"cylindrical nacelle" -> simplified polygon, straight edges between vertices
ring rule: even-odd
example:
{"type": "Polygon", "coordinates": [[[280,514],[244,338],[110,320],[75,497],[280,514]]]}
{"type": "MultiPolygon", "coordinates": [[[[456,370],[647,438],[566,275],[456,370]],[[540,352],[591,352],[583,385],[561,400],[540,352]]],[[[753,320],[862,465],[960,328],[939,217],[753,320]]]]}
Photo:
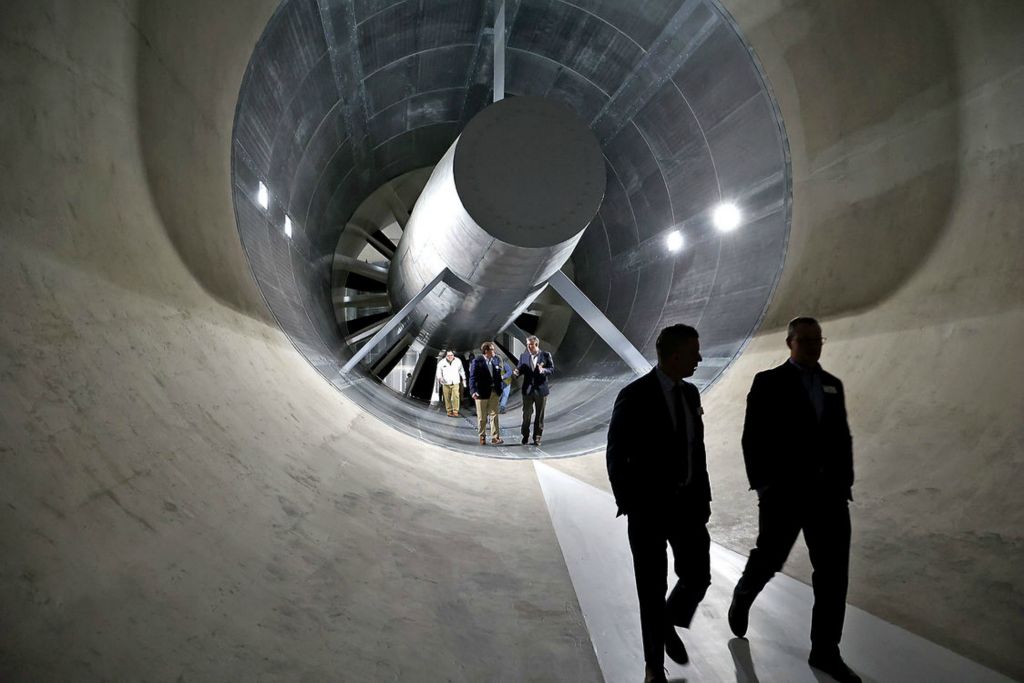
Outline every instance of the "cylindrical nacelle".
{"type": "Polygon", "coordinates": [[[430,347],[472,348],[497,333],[522,312],[567,259],[599,208],[605,192],[605,166],[600,146],[588,127],[565,105],[535,96],[504,99],[482,111],[471,121],[436,166],[412,212],[388,276],[393,310],[398,310],[446,267],[465,284],[440,284],[417,307],[411,319],[413,328],[430,347]]]}

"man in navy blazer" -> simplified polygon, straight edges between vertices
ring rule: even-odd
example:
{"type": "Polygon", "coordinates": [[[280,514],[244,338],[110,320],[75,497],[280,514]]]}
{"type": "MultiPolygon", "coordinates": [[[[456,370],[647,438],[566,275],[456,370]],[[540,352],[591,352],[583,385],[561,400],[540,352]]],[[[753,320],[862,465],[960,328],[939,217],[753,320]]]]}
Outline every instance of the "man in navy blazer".
{"type": "Polygon", "coordinates": [[[727,619],[735,636],[744,637],[752,602],[770,579],[783,566],[799,533],[802,529],[813,568],[813,604],[809,663],[842,683],[856,683],[861,680],[842,660],[839,649],[845,613],[851,532],[848,500],[852,500],[853,470],[852,439],[848,426],[842,382],[818,365],[824,340],[819,323],[814,318],[800,317],[789,322],[786,340],[791,356],[784,364],[756,375],[748,397],[742,440],[743,454],[750,487],[758,493],[759,534],[744,571],[736,587],[727,619]]]}
{"type": "Polygon", "coordinates": [[[615,402],[608,433],[607,462],[609,476],[619,515],[626,514],[638,596],[647,681],[664,682],[664,654],[683,665],[688,661],[687,652],[674,626],[688,627],[710,583],[710,540],[707,528],[710,511],[711,491],[707,469],[700,395],[695,386],[682,380],[693,375],[701,359],[698,332],[692,327],[679,324],[662,329],[656,342],[658,363],[655,369],[622,389],[615,402]],[[678,581],[666,602],[667,566],[666,542],[672,545],[678,581]]]}
{"type": "Polygon", "coordinates": [[[555,372],[553,358],[549,352],[541,350],[538,337],[531,336],[527,338],[527,352],[521,354],[517,367],[513,372],[514,376],[523,376],[522,390],[523,404],[523,416],[521,428],[522,444],[526,445],[529,439],[531,418],[533,422],[533,444],[540,447],[544,426],[544,420],[547,398],[550,392],[548,377],[555,372]]]}
{"type": "Polygon", "coordinates": [[[484,342],[481,346],[482,355],[474,357],[470,364],[469,383],[469,391],[475,402],[477,414],[480,445],[486,445],[486,425],[489,421],[492,439],[490,443],[496,445],[504,443],[500,436],[498,409],[503,383],[501,377],[502,372],[500,360],[495,357],[494,342],[484,342]]]}

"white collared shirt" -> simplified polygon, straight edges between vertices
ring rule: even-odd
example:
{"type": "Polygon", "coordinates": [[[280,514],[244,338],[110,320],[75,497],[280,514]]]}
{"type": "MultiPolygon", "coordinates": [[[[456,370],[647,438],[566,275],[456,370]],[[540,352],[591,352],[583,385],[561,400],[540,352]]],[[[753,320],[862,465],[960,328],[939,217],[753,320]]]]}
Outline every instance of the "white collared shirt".
{"type": "Polygon", "coordinates": [[[437,376],[441,383],[447,385],[460,384],[465,382],[465,374],[462,362],[457,356],[450,362],[444,357],[438,364],[437,376]]]}

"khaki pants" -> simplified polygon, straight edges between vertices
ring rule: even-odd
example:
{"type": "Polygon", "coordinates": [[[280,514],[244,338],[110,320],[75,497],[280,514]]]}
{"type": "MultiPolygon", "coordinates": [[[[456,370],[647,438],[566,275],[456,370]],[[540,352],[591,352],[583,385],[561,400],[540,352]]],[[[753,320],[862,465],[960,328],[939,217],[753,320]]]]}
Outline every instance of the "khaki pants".
{"type": "Polygon", "coordinates": [[[458,413],[460,408],[461,384],[442,384],[442,393],[447,413],[458,413]]]}
{"type": "Polygon", "coordinates": [[[486,399],[476,399],[475,402],[477,413],[479,434],[480,438],[486,438],[485,420],[489,421],[492,438],[500,438],[500,432],[498,410],[500,395],[496,393],[492,393],[490,397],[486,399]]]}

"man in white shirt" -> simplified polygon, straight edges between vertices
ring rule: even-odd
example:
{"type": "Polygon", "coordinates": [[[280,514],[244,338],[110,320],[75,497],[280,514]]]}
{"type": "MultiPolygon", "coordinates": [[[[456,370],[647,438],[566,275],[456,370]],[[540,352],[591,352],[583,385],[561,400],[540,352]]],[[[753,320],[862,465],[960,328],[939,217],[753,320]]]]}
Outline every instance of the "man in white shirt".
{"type": "Polygon", "coordinates": [[[449,349],[443,359],[438,363],[437,374],[437,380],[441,385],[442,393],[448,417],[459,417],[461,389],[467,383],[462,361],[456,357],[453,351],[449,349]]]}

